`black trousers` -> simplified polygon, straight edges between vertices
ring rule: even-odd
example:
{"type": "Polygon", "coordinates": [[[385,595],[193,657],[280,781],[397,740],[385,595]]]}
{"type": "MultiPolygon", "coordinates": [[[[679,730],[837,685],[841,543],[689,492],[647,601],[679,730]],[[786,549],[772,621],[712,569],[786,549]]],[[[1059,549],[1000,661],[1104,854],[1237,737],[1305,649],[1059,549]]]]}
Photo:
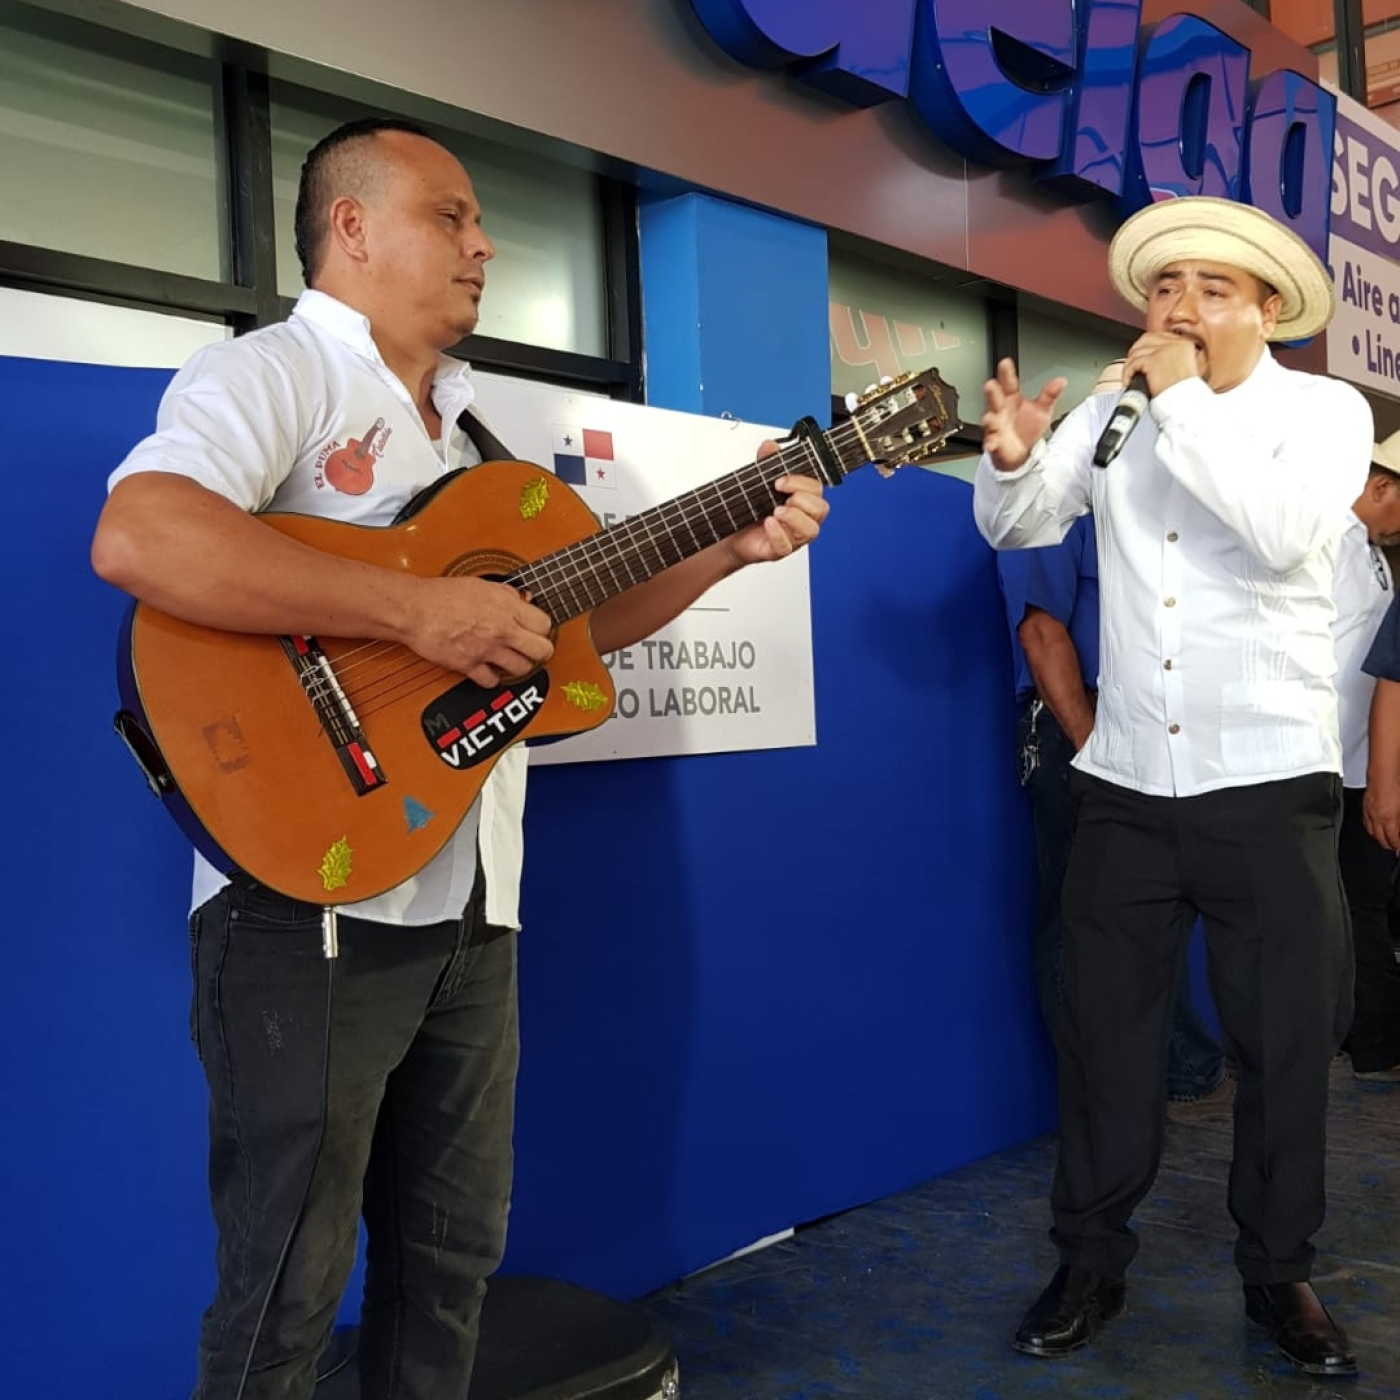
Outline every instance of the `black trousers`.
{"type": "Polygon", "coordinates": [[[1400,965],[1395,960],[1390,929],[1390,905],[1396,878],[1397,856],[1379,845],[1365,829],[1363,811],[1365,789],[1345,789],[1340,851],[1341,871],[1349,909],[1355,948],[1355,1014],[1347,1044],[1356,1071],[1376,1071],[1400,1064],[1400,965]]]}
{"type": "Polygon", "coordinates": [[[233,1400],[257,1333],[243,1400],[312,1400],[317,1359],[326,1345],[356,1252],[360,1215],[369,1235],[359,1346],[360,1394],[367,1400],[440,1400],[467,1395],[486,1279],[502,1257],[511,1184],[514,1089],[518,1055],[515,935],[486,924],[481,879],[462,918],[422,927],[396,927],[342,916],[339,957],[331,964],[322,956],[320,911],[255,886],[233,883],[199,909],[192,920],[194,970],[193,1029],[209,1087],[210,1195],[218,1230],[216,1294],[202,1322],[195,1400],[233,1400]],[[260,1327],[258,1321],[274,1273],[279,1278],[260,1327]],[[279,1271],[279,1253],[295,1222],[296,1228],[279,1271]]]}
{"type": "Polygon", "coordinates": [[[1183,798],[1149,797],[1076,772],[1083,796],[1064,890],[1065,935],[1061,1053],[1059,1058],[1060,1152],[1052,1196],[1055,1239],[1064,1261],[1112,1277],[1123,1276],[1138,1247],[1129,1219],[1155,1179],[1163,1141],[1166,1034],[1180,960],[1197,914],[1204,921],[1212,994],[1238,1074],[1228,1204],[1238,1229],[1234,1261],[1247,1284],[1307,1279],[1314,1252],[1310,1240],[1324,1217],[1325,1122],[1330,1061],[1350,1023],[1351,942],[1337,863],[1342,784],[1337,775],[1317,774],[1183,798]]]}
{"type": "MultiPolygon", "coordinates": [[[[1033,975],[1043,1018],[1052,1040],[1058,1039],[1063,928],[1061,894],[1073,840],[1078,789],[1069,787],[1075,748],[1047,706],[1025,702],[1018,727],[1017,757],[1024,788],[1030,800],[1037,857],[1039,899],[1032,945],[1033,975]]],[[[1192,998],[1188,966],[1183,958],[1171,1016],[1167,1062],[1167,1091],[1169,1099],[1184,1103],[1209,1095],[1219,1084],[1224,1072],[1222,1051],[1196,1011],[1192,998]]]]}

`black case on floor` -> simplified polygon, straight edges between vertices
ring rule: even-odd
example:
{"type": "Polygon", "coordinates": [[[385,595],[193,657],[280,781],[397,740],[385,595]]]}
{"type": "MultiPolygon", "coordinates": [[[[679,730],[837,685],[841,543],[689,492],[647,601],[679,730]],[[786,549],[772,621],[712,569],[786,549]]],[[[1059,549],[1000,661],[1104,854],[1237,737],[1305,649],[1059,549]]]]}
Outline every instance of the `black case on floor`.
{"type": "MultiPolygon", "coordinates": [[[[489,1282],[483,1307],[478,1355],[468,1400],[678,1400],[678,1369],[670,1342],[644,1310],[557,1280],[523,1277],[497,1277],[489,1282]]],[[[337,1331],[322,1364],[315,1400],[359,1400],[357,1374],[353,1359],[357,1332],[351,1328],[337,1331]]]]}

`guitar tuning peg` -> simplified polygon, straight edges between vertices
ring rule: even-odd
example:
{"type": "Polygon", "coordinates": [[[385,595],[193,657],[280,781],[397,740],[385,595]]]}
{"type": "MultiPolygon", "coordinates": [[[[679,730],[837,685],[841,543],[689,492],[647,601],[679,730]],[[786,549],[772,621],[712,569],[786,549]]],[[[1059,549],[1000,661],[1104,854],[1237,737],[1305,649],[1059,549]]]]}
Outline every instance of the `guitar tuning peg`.
{"type": "Polygon", "coordinates": [[[878,387],[877,383],[870,383],[863,392],[862,397],[867,397],[873,394],[877,391],[878,387]]]}
{"type": "Polygon", "coordinates": [[[845,393],[844,400],[845,407],[848,412],[854,412],[859,405],[861,396],[853,391],[845,393]]]}
{"type": "Polygon", "coordinates": [[[894,381],[893,377],[888,375],[883,375],[879,381],[880,385],[885,386],[892,384],[894,381]]]}

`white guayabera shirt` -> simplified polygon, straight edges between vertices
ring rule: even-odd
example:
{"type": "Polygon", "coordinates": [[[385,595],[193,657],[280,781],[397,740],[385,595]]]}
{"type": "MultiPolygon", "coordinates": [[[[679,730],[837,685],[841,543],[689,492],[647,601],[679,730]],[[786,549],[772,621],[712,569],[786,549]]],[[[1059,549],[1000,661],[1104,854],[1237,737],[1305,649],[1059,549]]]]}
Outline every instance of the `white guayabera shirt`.
{"type": "Polygon", "coordinates": [[[1357,390],[1339,381],[1285,369],[1266,352],[1246,381],[1217,395],[1200,378],[1180,382],[1157,396],[1116,460],[1106,470],[1092,466],[1092,453],[1117,396],[1095,395],[1076,408],[1018,471],[1000,474],[984,454],[974,481],[974,511],[981,534],[997,548],[1055,544],[1079,514],[1092,509],[1097,525],[1101,591],[1101,670],[1095,728],[1074,764],[1086,772],[1148,795],[1182,796],[1342,768],[1332,632],[1334,560],[1339,536],[1368,476],[1373,430],[1370,408],[1357,390]]]}
{"type": "MultiPolygon", "coordinates": [[[[432,442],[406,388],[383,363],[363,315],[319,291],[306,291],[288,321],[200,350],[176,376],[162,398],[155,432],[136,446],[107,484],[146,470],[187,476],[250,511],[294,512],[370,526],[388,525],[415,495],[447,472],[478,462],[481,456],[457,422],[475,396],[468,365],[443,356],[432,389],[433,402],[449,429],[445,444],[432,442]]],[[[474,886],[478,837],[487,880],[489,922],[517,927],[526,761],[523,744],[504,752],[453,838],[416,876],[372,899],[342,906],[345,913],[392,924],[421,925],[459,916],[474,886]]],[[[196,908],[224,885],[226,878],[196,854],[192,900],[196,908]]]]}

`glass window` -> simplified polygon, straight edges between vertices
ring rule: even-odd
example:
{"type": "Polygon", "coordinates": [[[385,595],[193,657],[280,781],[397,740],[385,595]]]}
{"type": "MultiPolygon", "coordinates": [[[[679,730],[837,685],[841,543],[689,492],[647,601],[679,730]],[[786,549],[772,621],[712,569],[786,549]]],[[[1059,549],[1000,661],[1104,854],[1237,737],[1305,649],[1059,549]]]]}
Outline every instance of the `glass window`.
{"type": "Polygon", "coordinates": [[[201,347],[228,338],[232,332],[223,324],[116,306],[79,299],[0,287],[0,355],[143,368],[178,368],[201,347]]]}
{"type": "Polygon", "coordinates": [[[1103,368],[1111,361],[1122,358],[1141,332],[1141,328],[1119,327],[1114,324],[1022,295],[1018,319],[1019,371],[1023,385],[1037,393],[1047,380],[1062,375],[1070,381],[1058,403],[1063,412],[1072,409],[1091,392],[1103,368]]]}
{"type": "Polygon", "coordinates": [[[1364,33],[1364,54],[1367,88],[1367,105],[1390,124],[1400,126],[1400,0],[1365,0],[1363,7],[1364,33]]]}
{"type": "Polygon", "coordinates": [[[1310,50],[1317,56],[1320,79],[1334,87],[1338,87],[1339,73],[1334,0],[1269,0],[1266,16],[1274,26],[1299,45],[1310,50]]]}
{"type": "Polygon", "coordinates": [[[39,32],[19,7],[0,6],[0,239],[212,280],[223,277],[211,67],[198,60],[171,55],[182,71],[164,71],[39,32]]]}
{"type": "MultiPolygon", "coordinates": [[[[1400,126],[1400,0],[1362,0],[1361,13],[1364,40],[1365,96],[1367,105],[1391,124],[1400,126]]],[[[1320,77],[1335,86],[1339,82],[1334,0],[1270,0],[1270,21],[1293,40],[1318,55],[1320,77]]]]}
{"type": "Polygon", "coordinates": [[[981,296],[938,280],[936,268],[927,273],[879,261],[865,253],[832,244],[829,256],[829,313],[833,395],[860,392],[883,377],[934,366],[943,379],[959,391],[959,405],[963,418],[980,416],[981,386],[991,372],[986,305],[981,296]]]}
{"type": "MultiPolygon", "coordinates": [[[[484,225],[497,250],[489,269],[478,332],[495,338],[600,357],[608,355],[601,192],[597,178],[587,172],[521,155],[469,136],[435,129],[435,135],[460,158],[470,176],[484,215],[484,225]]],[[[297,104],[290,94],[274,92],[271,116],[279,294],[296,297],[303,285],[294,247],[294,208],[301,165],[310,146],[354,113],[325,114],[297,104]]]]}

